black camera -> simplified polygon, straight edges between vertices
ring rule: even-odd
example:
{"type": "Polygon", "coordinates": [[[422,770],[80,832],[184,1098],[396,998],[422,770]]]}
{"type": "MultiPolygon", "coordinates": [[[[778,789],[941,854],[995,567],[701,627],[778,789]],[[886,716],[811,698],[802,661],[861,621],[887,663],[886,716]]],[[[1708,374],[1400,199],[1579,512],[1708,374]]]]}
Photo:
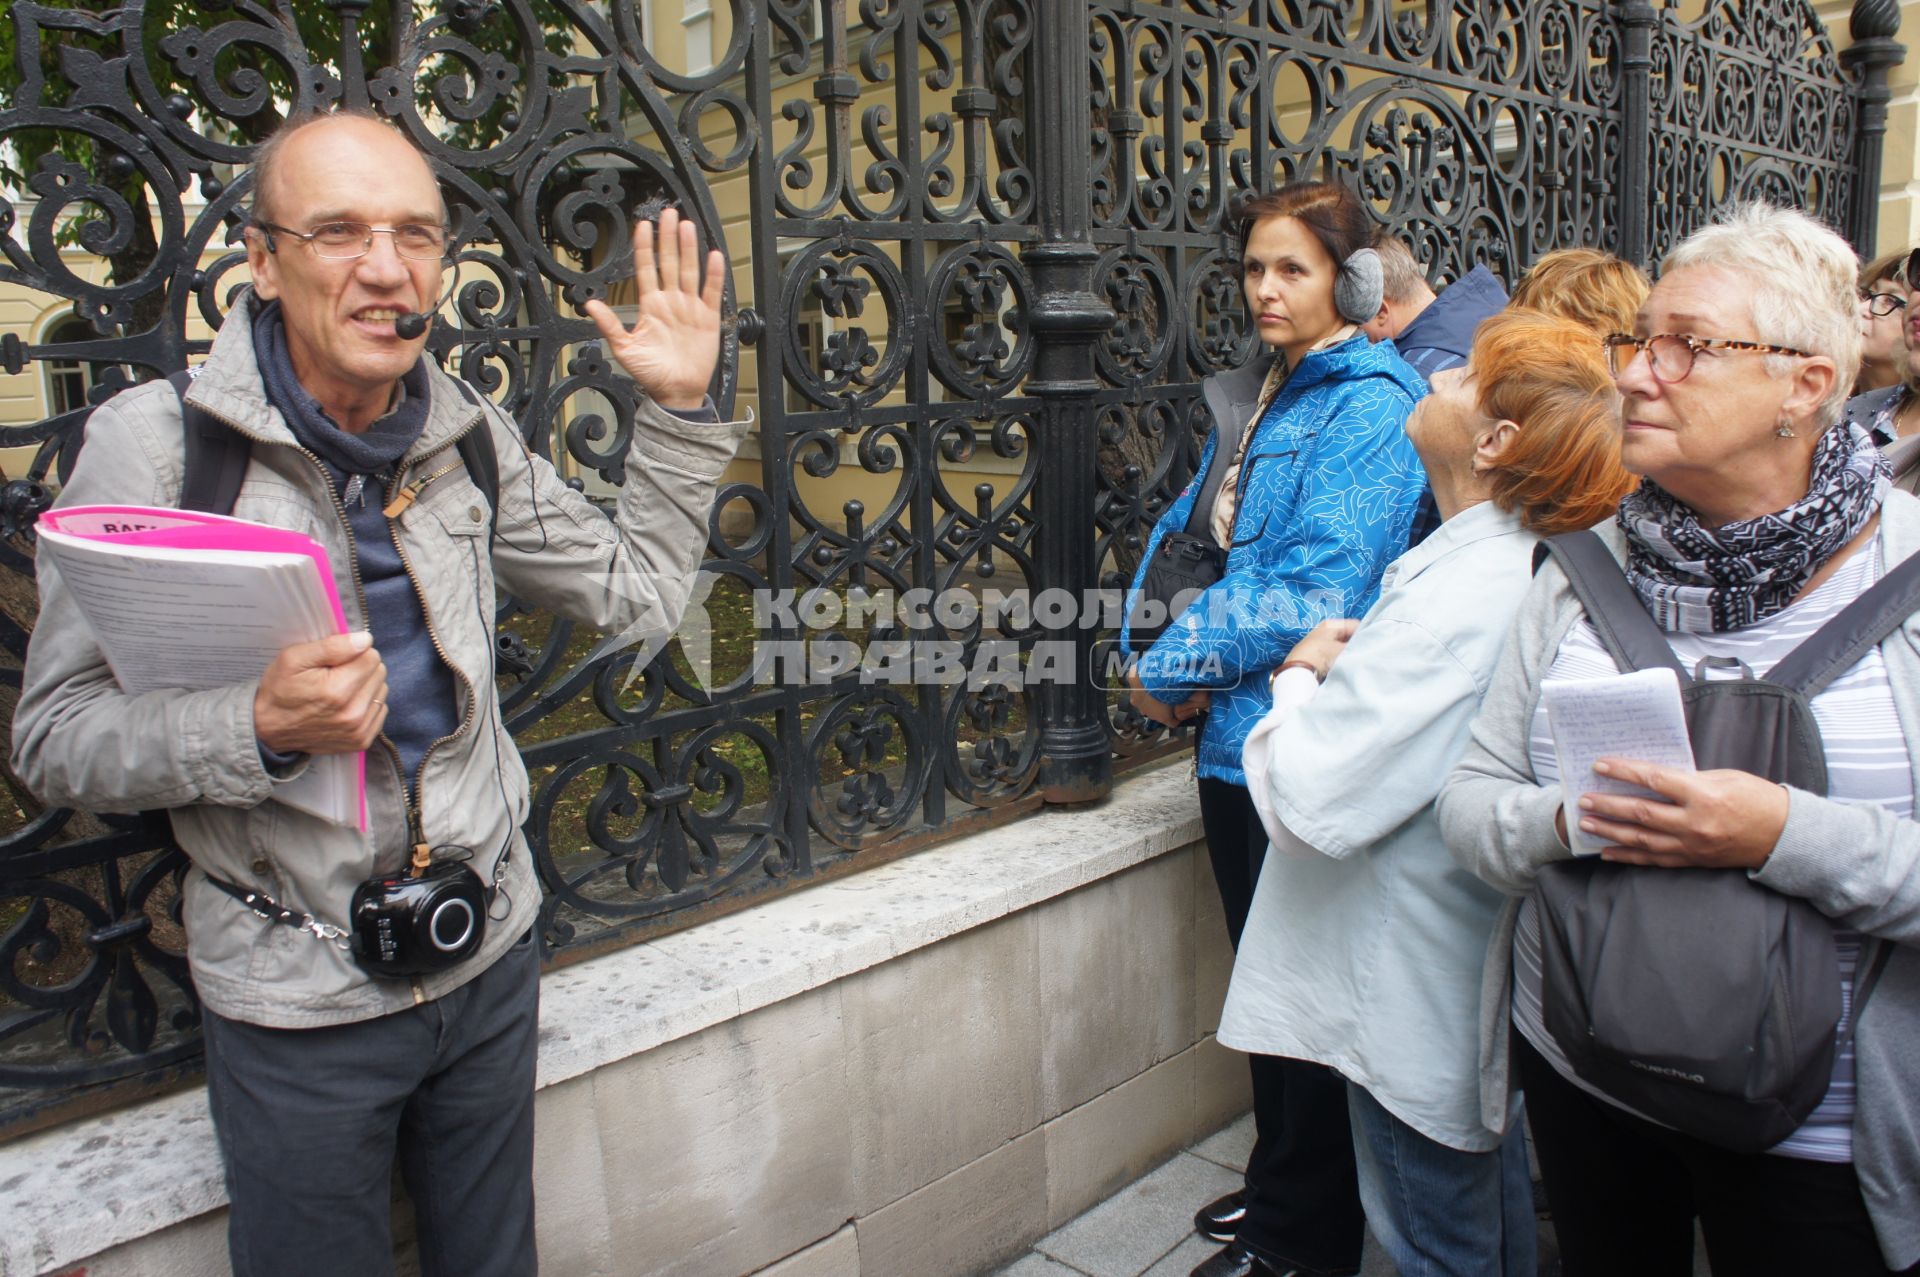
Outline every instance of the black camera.
{"type": "Polygon", "coordinates": [[[482,943],[487,916],[486,890],[481,880],[464,862],[442,861],[431,864],[418,876],[405,872],[366,881],[355,890],[350,909],[351,943],[356,962],[364,969],[382,976],[406,977],[443,970],[469,957],[482,943]]]}

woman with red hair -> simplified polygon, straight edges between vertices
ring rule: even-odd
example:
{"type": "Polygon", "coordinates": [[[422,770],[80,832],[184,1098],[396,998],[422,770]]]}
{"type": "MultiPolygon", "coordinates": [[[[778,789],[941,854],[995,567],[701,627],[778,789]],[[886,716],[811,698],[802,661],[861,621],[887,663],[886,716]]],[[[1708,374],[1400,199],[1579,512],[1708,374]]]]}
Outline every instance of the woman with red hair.
{"type": "Polygon", "coordinates": [[[1404,1274],[1532,1275],[1535,1264],[1534,1212],[1516,1099],[1492,1126],[1483,1117],[1478,1071],[1481,979],[1488,945],[1504,897],[1457,866],[1442,838],[1432,802],[1457,758],[1530,579],[1536,540],[1592,525],[1610,516],[1634,481],[1620,466],[1615,394],[1598,339],[1581,324],[1527,310],[1507,310],[1482,324],[1466,367],[1437,373],[1405,429],[1427,470],[1443,524],[1388,569],[1379,599],[1362,621],[1330,621],[1308,635],[1284,660],[1274,680],[1274,707],[1249,735],[1243,757],[1248,786],[1271,843],[1239,950],[1218,1040],[1236,1049],[1320,1062],[1345,1077],[1362,1201],[1372,1230],[1404,1274]]]}

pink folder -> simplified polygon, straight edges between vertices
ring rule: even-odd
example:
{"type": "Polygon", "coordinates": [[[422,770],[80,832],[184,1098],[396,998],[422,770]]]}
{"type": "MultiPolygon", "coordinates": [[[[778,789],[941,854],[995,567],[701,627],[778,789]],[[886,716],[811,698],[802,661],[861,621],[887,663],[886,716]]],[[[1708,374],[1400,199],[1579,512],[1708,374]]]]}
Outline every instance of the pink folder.
{"type": "MultiPolygon", "coordinates": [[[[326,549],[313,539],[295,531],[215,514],[164,508],[94,505],[51,510],[41,515],[38,523],[75,538],[173,549],[242,551],[303,555],[311,559],[337,627],[336,632],[346,632],[347,621],[326,549]]],[[[365,784],[365,752],[356,757],[360,833],[368,830],[365,784]]]]}

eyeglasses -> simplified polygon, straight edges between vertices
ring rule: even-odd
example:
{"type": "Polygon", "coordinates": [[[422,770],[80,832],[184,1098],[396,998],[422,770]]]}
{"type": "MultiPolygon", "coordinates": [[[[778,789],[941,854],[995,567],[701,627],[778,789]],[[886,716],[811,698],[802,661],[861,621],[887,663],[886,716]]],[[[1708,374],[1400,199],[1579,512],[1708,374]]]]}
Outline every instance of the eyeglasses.
{"type": "Polygon", "coordinates": [[[1873,317],[1884,317],[1907,306],[1907,299],[1892,293],[1877,292],[1864,295],[1861,300],[1873,317]]]}
{"type": "Polygon", "coordinates": [[[1808,352],[1782,346],[1750,341],[1722,339],[1704,339],[1678,334],[1657,334],[1643,339],[1622,333],[1613,333],[1604,338],[1608,367],[1616,378],[1623,374],[1642,350],[1647,351],[1653,376],[1664,385],[1683,381],[1692,371],[1699,351],[1729,351],[1774,354],[1805,358],[1812,357],[1808,352]]]}
{"type": "Polygon", "coordinates": [[[375,227],[359,222],[335,221],[321,224],[308,233],[270,223],[254,222],[255,226],[265,232],[269,251],[277,251],[272,238],[274,233],[286,234],[307,243],[319,257],[331,260],[356,259],[370,251],[375,233],[390,234],[396,251],[403,257],[419,260],[437,259],[444,256],[448,239],[446,230],[438,225],[406,224],[390,227],[375,227]]]}

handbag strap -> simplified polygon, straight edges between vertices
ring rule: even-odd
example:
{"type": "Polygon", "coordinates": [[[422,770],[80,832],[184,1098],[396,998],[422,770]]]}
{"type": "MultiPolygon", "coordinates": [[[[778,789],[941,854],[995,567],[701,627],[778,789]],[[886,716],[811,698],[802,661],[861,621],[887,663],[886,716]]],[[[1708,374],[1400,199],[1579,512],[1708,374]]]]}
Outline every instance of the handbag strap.
{"type": "Polygon", "coordinates": [[[263,892],[246,888],[203,870],[206,880],[212,885],[241,903],[257,915],[270,922],[308,933],[345,951],[349,951],[348,933],[342,928],[286,906],[263,892]]]}
{"type": "Polygon", "coordinates": [[[1767,680],[1794,687],[1810,700],[1899,628],[1920,605],[1920,555],[1912,556],[1897,564],[1773,667],[1767,680]]]}

